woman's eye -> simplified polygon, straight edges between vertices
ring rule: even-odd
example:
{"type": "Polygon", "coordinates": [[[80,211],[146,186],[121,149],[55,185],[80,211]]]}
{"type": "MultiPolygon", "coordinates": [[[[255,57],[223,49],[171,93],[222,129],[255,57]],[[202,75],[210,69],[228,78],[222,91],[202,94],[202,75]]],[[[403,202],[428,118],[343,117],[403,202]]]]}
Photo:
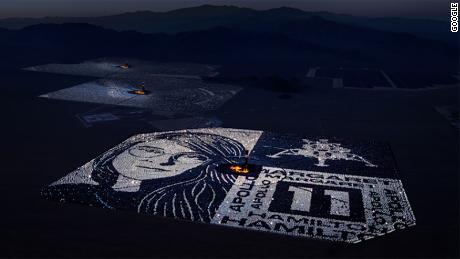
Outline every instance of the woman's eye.
{"type": "Polygon", "coordinates": [[[208,159],[207,157],[202,155],[196,154],[185,154],[176,158],[176,161],[182,163],[200,163],[207,161],[208,159]]]}
{"type": "Polygon", "coordinates": [[[139,149],[148,153],[160,154],[164,154],[164,150],[160,148],[148,146],[142,146],[140,147],[139,148],[139,149]]]}
{"type": "Polygon", "coordinates": [[[138,146],[134,148],[130,148],[129,153],[132,155],[136,157],[141,157],[145,158],[159,156],[164,154],[165,153],[163,149],[161,148],[150,146],[138,146]]]}

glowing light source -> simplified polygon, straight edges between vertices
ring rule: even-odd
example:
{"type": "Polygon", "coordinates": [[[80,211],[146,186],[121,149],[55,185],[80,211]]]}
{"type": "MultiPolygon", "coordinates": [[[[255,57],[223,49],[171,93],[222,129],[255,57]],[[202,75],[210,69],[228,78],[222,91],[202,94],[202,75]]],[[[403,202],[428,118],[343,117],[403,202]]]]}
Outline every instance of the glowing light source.
{"type": "Polygon", "coordinates": [[[144,90],[135,90],[128,92],[130,93],[140,95],[145,95],[146,93],[146,91],[144,90]]]}
{"type": "Polygon", "coordinates": [[[120,65],[120,68],[125,69],[129,69],[130,67],[131,66],[127,63],[120,65]]]}
{"type": "Polygon", "coordinates": [[[248,174],[250,171],[248,167],[247,166],[233,165],[234,166],[230,166],[230,170],[237,173],[244,174],[248,174]]]}
{"type": "Polygon", "coordinates": [[[145,90],[145,82],[142,82],[139,87],[141,89],[129,91],[129,93],[139,95],[145,95],[149,93],[147,92],[149,91],[145,90]]]}

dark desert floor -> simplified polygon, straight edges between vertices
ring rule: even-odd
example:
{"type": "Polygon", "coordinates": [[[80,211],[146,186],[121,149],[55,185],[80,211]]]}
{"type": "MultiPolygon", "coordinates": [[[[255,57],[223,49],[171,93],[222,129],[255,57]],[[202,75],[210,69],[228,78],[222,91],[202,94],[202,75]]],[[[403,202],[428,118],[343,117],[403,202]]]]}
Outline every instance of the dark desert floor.
{"type": "Polygon", "coordinates": [[[354,245],[346,245],[198,224],[145,216],[131,213],[49,202],[40,198],[40,189],[134,134],[155,131],[150,125],[141,121],[119,122],[84,128],[75,115],[95,108],[101,105],[38,98],[37,95],[73,86],[91,80],[87,77],[69,76],[19,71],[4,71],[0,76],[2,115],[2,208],[1,219],[3,256],[66,257],[131,257],[135,256],[182,257],[294,256],[309,257],[457,257],[459,238],[458,150],[459,132],[435,110],[435,106],[458,105],[459,88],[413,91],[333,89],[305,89],[300,92],[281,97],[281,93],[246,87],[219,109],[206,115],[215,116],[223,122],[223,127],[276,131],[276,132],[364,139],[384,140],[390,143],[400,170],[400,175],[417,221],[417,226],[354,245]]]}

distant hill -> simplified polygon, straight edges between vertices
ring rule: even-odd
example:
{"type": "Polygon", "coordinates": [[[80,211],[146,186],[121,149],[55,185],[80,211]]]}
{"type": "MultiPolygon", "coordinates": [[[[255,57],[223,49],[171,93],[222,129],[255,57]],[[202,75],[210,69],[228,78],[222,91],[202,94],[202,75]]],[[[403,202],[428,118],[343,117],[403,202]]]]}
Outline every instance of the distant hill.
{"type": "MultiPolygon", "coordinates": [[[[450,82],[452,75],[458,73],[458,49],[437,41],[420,38],[409,34],[388,32],[332,21],[316,16],[312,16],[306,19],[279,22],[275,19],[257,29],[249,29],[221,26],[207,29],[170,34],[162,33],[144,33],[133,31],[118,31],[84,23],[44,24],[29,26],[19,30],[0,29],[0,55],[2,59],[0,67],[22,67],[52,62],[67,63],[79,62],[87,59],[103,57],[129,57],[159,61],[193,62],[222,65],[222,75],[277,75],[293,77],[303,77],[309,67],[365,67],[381,69],[411,81],[410,84],[427,85],[436,82],[450,82]]],[[[278,10],[271,11],[285,14],[286,10],[278,10]]],[[[180,10],[182,16],[190,9],[180,10]]],[[[294,8],[289,12],[297,12],[294,8]]],[[[233,9],[222,8],[227,11],[233,9]]]]}
{"type": "Polygon", "coordinates": [[[447,22],[431,20],[392,18],[375,18],[361,17],[323,12],[308,12],[297,9],[284,7],[262,11],[231,6],[220,6],[205,5],[196,7],[187,8],[166,12],[157,12],[145,11],[126,13],[116,15],[97,17],[56,17],[34,18],[16,18],[0,19],[0,27],[11,29],[20,29],[32,25],[54,23],[86,23],[120,31],[131,30],[146,33],[174,33],[209,29],[220,26],[236,29],[242,29],[252,31],[271,30],[275,26],[280,26],[297,22],[301,23],[312,17],[322,17],[326,20],[391,32],[408,33],[418,37],[442,41],[454,45],[458,43],[457,35],[450,33],[450,26],[447,22]]]}

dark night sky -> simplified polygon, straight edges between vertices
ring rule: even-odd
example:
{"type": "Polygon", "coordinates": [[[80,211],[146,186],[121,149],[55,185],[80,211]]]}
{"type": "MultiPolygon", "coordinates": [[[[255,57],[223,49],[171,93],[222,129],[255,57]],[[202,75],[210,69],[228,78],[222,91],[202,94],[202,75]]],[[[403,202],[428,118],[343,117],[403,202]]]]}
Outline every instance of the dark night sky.
{"type": "Polygon", "coordinates": [[[450,14],[450,0],[244,0],[170,0],[0,0],[0,17],[26,17],[49,16],[95,16],[142,10],[163,11],[206,4],[221,5],[234,5],[254,8],[259,9],[266,9],[283,6],[289,6],[311,11],[328,11],[338,13],[369,16],[391,16],[414,17],[435,18],[439,19],[448,18],[450,14]]]}

